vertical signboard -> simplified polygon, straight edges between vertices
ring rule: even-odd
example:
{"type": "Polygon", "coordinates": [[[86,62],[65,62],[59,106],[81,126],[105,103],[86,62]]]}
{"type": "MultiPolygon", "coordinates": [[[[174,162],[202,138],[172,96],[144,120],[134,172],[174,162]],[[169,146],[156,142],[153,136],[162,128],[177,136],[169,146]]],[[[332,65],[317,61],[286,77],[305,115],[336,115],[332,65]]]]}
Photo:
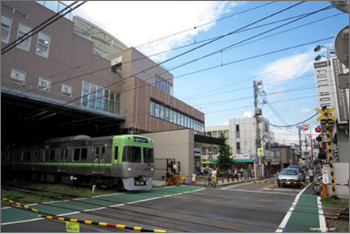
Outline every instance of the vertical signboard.
{"type": "MultiPolygon", "coordinates": [[[[325,106],[330,108],[331,107],[335,107],[336,105],[336,98],[335,93],[336,93],[334,84],[334,80],[332,75],[331,68],[327,66],[327,62],[317,62],[315,63],[314,64],[314,70],[316,82],[318,98],[318,101],[321,107],[325,106]]],[[[338,119],[338,117],[335,113],[335,117],[337,117],[338,119]]]]}
{"type": "Polygon", "coordinates": [[[349,119],[349,88],[345,89],[340,89],[339,80],[339,74],[345,74],[349,72],[349,68],[348,70],[338,59],[334,58],[332,61],[333,75],[335,79],[334,80],[336,96],[336,109],[337,113],[335,115],[338,119],[338,123],[341,124],[347,124],[349,119]]]}

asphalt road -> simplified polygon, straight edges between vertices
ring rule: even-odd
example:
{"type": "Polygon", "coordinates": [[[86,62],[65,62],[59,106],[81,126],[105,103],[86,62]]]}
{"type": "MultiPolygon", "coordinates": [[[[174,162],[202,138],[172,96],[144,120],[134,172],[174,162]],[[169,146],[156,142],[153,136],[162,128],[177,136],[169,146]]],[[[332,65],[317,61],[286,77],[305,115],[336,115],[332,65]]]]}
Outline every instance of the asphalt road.
{"type": "MultiPolygon", "coordinates": [[[[156,228],[165,229],[171,232],[275,232],[301,189],[292,187],[280,188],[273,184],[240,183],[242,184],[231,185],[214,189],[209,189],[197,190],[201,187],[190,188],[189,192],[175,193],[177,188],[171,188],[174,192],[154,200],[145,199],[138,202],[116,207],[109,207],[105,209],[78,213],[68,216],[77,219],[100,221],[114,223],[120,223],[131,226],[139,226],[152,229],[156,228]]],[[[37,220],[21,223],[15,223],[1,226],[2,232],[65,232],[65,222],[46,220],[37,220]]],[[[108,232],[125,231],[110,228],[80,224],[81,232],[108,232]]],[[[153,193],[159,194],[164,190],[158,190],[153,193]]]]}

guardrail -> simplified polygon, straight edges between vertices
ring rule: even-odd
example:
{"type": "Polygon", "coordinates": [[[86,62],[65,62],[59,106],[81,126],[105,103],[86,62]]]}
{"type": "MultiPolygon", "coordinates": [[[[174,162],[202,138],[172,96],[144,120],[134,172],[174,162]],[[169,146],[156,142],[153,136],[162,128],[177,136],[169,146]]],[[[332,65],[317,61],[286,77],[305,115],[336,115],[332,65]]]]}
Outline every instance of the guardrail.
{"type": "Polygon", "coordinates": [[[71,222],[75,223],[79,223],[91,225],[101,226],[105,227],[121,229],[137,231],[142,232],[152,232],[163,233],[167,232],[166,230],[162,229],[149,229],[137,226],[131,227],[133,226],[129,226],[122,224],[116,224],[112,223],[100,222],[88,220],[80,220],[62,216],[58,216],[43,212],[40,211],[18,202],[12,200],[8,198],[2,197],[2,200],[5,201],[9,202],[11,206],[16,207],[20,207],[24,209],[28,210],[32,212],[38,213],[38,217],[43,218],[54,220],[71,222]]]}

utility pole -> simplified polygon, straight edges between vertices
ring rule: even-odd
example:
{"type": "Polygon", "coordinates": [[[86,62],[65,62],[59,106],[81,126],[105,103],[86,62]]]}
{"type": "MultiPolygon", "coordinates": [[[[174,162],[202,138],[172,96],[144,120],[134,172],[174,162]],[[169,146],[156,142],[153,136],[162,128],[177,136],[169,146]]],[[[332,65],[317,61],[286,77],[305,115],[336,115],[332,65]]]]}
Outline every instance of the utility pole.
{"type": "Polygon", "coordinates": [[[260,130],[259,125],[260,120],[259,119],[259,115],[261,115],[261,111],[259,111],[258,104],[258,92],[259,90],[258,85],[263,83],[260,81],[253,81],[254,87],[254,98],[255,114],[254,116],[256,120],[256,140],[255,138],[256,144],[256,154],[258,158],[259,177],[260,178],[263,176],[262,173],[261,157],[258,156],[258,148],[261,148],[260,130]]]}
{"type": "Polygon", "coordinates": [[[299,146],[300,154],[300,158],[302,158],[302,147],[301,132],[301,126],[300,125],[296,126],[298,127],[299,133],[299,146]]]}

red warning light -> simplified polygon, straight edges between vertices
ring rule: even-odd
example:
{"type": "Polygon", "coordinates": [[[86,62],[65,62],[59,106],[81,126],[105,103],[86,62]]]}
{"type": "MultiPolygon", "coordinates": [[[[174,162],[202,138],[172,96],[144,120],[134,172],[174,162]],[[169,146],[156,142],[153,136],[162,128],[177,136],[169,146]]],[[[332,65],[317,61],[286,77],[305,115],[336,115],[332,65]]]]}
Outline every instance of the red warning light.
{"type": "Polygon", "coordinates": [[[322,128],[319,126],[315,128],[315,131],[318,133],[322,132],[322,128]]]}

